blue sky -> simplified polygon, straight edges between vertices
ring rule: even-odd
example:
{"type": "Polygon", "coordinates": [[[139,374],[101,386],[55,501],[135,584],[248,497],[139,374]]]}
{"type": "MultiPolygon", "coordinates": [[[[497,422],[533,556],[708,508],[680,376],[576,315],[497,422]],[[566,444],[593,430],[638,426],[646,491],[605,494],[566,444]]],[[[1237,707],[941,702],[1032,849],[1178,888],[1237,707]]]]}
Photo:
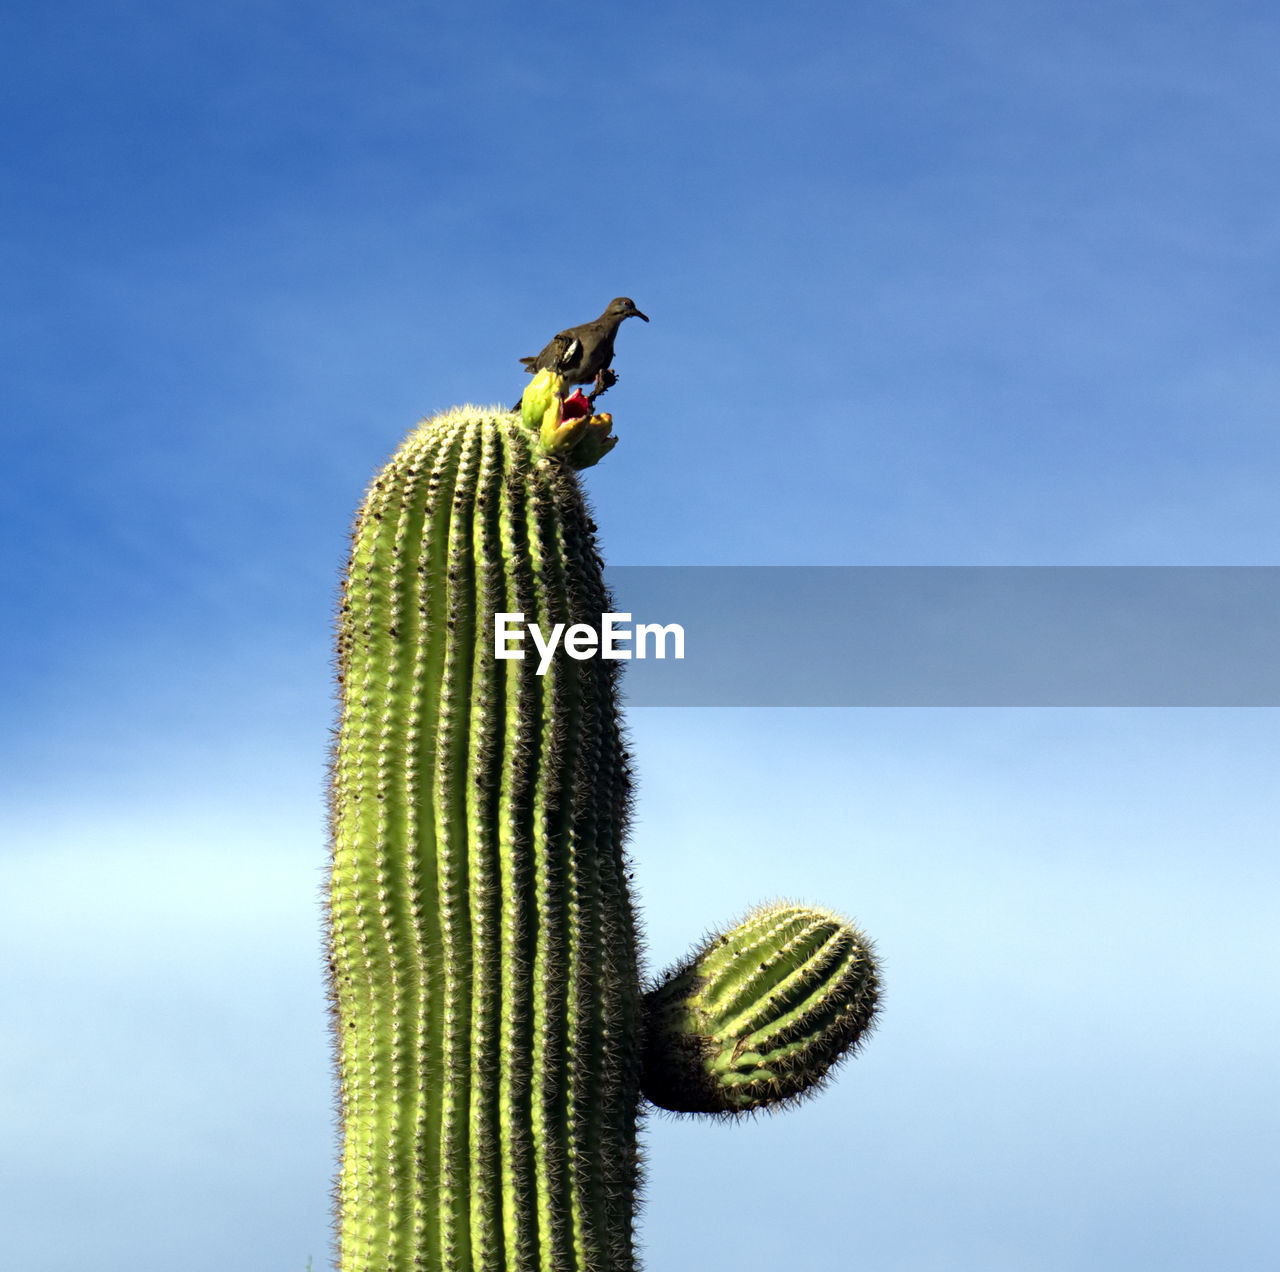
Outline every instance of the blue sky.
{"type": "MultiPolygon", "coordinates": [[[[293,1272],[325,1258],[332,1133],[318,951],[331,611],[350,518],[367,478],[418,416],[459,401],[515,401],[520,355],[628,293],[653,320],[623,328],[610,398],[622,444],[587,480],[613,564],[1276,564],[1280,542],[1277,327],[1280,292],[1280,19],[1264,4],[651,4],[626,12],[565,4],[17,3],[0,16],[0,280],[4,720],[0,749],[0,946],[5,964],[3,1209],[8,1259],[26,1272],[241,1268],[293,1272]]],[[[1265,711],[646,711],[631,721],[641,785],[634,853],[655,966],[761,896],[792,895],[849,910],[881,943],[890,989],[881,1033],[820,1103],[743,1128],[655,1123],[643,1241],[649,1267],[722,1266],[788,1252],[891,1269],[1254,1268],[1275,1262],[1276,863],[1276,713],[1265,711]]]]}

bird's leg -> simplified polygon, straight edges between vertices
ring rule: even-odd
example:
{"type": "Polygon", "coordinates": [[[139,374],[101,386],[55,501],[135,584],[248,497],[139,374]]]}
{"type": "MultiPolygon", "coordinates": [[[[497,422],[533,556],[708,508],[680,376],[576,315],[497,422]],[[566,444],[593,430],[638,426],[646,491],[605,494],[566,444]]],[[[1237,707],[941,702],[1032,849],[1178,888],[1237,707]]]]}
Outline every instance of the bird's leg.
{"type": "Polygon", "coordinates": [[[598,373],[592,390],[587,396],[587,402],[593,405],[597,397],[604,393],[617,382],[618,376],[611,369],[605,368],[598,373]]]}

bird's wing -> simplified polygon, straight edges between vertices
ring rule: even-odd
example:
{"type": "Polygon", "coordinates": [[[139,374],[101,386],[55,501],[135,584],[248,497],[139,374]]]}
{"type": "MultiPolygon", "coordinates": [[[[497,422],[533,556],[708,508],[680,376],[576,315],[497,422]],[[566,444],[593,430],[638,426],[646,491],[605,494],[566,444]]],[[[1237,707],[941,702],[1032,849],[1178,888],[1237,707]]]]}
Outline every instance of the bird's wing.
{"type": "MultiPolygon", "coordinates": [[[[581,341],[575,336],[569,336],[567,343],[557,357],[557,370],[566,370],[576,365],[581,359],[583,349],[581,341]]],[[[564,339],[563,335],[557,337],[557,342],[564,339]]]]}
{"type": "Polygon", "coordinates": [[[581,344],[573,331],[569,330],[557,334],[536,357],[528,357],[520,359],[530,373],[543,369],[549,369],[561,373],[581,355],[581,344]]]}

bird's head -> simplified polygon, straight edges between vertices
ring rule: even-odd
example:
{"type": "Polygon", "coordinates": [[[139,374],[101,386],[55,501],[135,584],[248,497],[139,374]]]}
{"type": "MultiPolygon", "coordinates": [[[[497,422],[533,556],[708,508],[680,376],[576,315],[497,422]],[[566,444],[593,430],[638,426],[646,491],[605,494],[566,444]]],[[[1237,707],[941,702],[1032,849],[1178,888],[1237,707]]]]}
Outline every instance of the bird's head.
{"type": "Polygon", "coordinates": [[[620,320],[633,316],[641,318],[645,322],[649,321],[648,317],[637,308],[633,300],[627,297],[619,297],[611,301],[605,313],[605,317],[613,317],[620,320]]]}

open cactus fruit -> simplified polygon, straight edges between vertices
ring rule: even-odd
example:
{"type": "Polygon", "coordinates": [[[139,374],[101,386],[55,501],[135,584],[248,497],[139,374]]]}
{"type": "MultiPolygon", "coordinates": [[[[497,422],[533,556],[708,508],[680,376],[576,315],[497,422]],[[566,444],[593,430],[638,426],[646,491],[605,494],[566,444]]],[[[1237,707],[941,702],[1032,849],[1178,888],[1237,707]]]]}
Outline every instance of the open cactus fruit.
{"type": "Polygon", "coordinates": [[[599,621],[611,607],[577,474],[613,448],[612,419],[565,397],[561,377],[544,370],[526,388],[519,417],[495,408],[460,407],[419,424],[373,481],[356,519],[337,632],[340,718],[332,766],[328,957],[342,1127],[336,1222],[341,1272],[630,1272],[638,1184],[637,1119],[643,1100],[680,1112],[732,1115],[794,1101],[819,1088],[833,1064],[853,1051],[875,1018],[879,980],[868,940],[830,911],[789,904],[765,905],[705,943],[658,984],[642,987],[624,844],[631,798],[630,761],[623,744],[614,661],[556,656],[541,676],[536,661],[495,658],[494,614],[520,613],[543,628],[599,621]]]}

